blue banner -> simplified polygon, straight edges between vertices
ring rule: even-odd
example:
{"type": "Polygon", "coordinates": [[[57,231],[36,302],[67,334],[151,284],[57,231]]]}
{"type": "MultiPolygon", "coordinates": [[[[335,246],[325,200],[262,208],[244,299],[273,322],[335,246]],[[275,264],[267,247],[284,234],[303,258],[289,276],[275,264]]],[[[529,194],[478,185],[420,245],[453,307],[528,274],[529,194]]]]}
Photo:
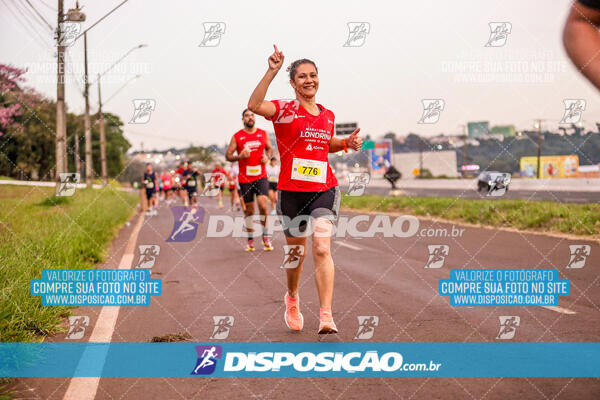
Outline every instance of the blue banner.
{"type": "Polygon", "coordinates": [[[151,296],[160,295],[162,290],[160,279],[151,279],[151,271],[147,269],[96,269],[92,270],[78,269],[43,269],[41,279],[32,279],[30,283],[30,295],[42,297],[42,306],[150,306],[151,296]]]}
{"type": "Polygon", "coordinates": [[[570,295],[570,285],[568,279],[559,279],[558,270],[554,269],[451,269],[450,278],[439,280],[438,288],[440,296],[450,296],[450,305],[455,306],[558,306],[559,296],[570,295]]]}
{"type": "Polygon", "coordinates": [[[600,377],[600,343],[305,343],[248,343],[221,342],[217,343],[0,343],[0,376],[5,377],[600,377]]]}

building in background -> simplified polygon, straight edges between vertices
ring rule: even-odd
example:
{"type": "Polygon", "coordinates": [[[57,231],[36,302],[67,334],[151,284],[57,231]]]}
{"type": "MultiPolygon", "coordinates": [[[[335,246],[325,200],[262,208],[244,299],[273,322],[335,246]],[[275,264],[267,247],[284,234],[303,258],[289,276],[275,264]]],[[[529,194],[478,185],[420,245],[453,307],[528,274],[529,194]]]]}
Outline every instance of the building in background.
{"type": "Polygon", "coordinates": [[[490,133],[489,126],[489,121],[482,121],[478,122],[467,122],[468,138],[475,138],[491,134],[490,133]]]}
{"type": "Polygon", "coordinates": [[[502,135],[503,137],[507,137],[516,136],[516,131],[515,126],[511,124],[512,125],[503,125],[493,126],[490,131],[490,135],[502,135]]]}

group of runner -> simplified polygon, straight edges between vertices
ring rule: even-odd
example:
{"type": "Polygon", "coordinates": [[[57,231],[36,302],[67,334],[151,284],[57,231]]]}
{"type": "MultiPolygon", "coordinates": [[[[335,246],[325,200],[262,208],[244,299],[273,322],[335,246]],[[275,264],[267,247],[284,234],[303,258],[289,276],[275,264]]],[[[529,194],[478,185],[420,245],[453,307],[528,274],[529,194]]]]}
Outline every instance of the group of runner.
{"type": "MultiPolygon", "coordinates": [[[[331,236],[333,221],[337,218],[340,201],[340,188],[328,160],[329,153],[361,149],[362,143],[358,129],[344,139],[335,137],[335,117],[332,111],[317,103],[315,98],[319,85],[318,71],[315,63],[308,59],[295,60],[288,69],[290,83],[295,93],[295,100],[265,100],[268,88],[282,67],[284,59],[283,53],[274,44],[274,52],[268,58],[268,69],[250,96],[247,108],[242,113],[243,128],[233,135],[226,150],[226,160],[237,165],[228,172],[218,163],[213,170],[210,182],[205,182],[219,188],[217,197],[219,208],[223,208],[223,191],[227,182],[232,193],[231,205],[244,211],[248,236],[246,251],[255,251],[252,218],[255,212],[255,202],[261,218],[263,248],[267,251],[273,250],[267,225],[269,202],[281,219],[287,244],[291,248],[306,247],[307,236],[311,236],[316,285],[320,303],[319,334],[338,333],[332,314],[332,304],[334,281],[334,264],[331,253],[331,236]],[[266,132],[255,126],[255,115],[259,115],[273,123],[280,159],[280,168],[273,156],[273,147],[266,132]]],[[[299,331],[303,329],[304,320],[300,308],[298,289],[304,260],[309,251],[299,253],[299,262],[297,268],[286,268],[287,282],[287,291],[284,296],[285,309],[284,320],[290,330],[299,331]]],[[[189,164],[187,170],[180,166],[176,173],[183,177],[191,205],[195,202],[197,193],[189,188],[190,182],[194,182],[198,173],[189,164]]],[[[156,182],[150,166],[144,177],[146,182],[156,182]]]]}

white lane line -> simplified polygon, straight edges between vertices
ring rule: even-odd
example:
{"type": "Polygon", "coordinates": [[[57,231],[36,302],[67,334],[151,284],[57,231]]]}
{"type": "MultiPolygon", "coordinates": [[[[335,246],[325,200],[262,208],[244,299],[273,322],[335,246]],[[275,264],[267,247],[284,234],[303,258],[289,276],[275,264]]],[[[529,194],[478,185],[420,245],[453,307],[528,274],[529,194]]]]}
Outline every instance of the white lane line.
{"type": "Polygon", "coordinates": [[[569,309],[564,308],[559,306],[541,306],[544,308],[557,312],[564,314],[577,314],[576,312],[569,309]]]}
{"type": "MultiPolygon", "coordinates": [[[[88,342],[110,342],[113,335],[119,312],[120,306],[103,306],[99,314],[98,319],[90,337],[88,342]]],[[[100,380],[100,377],[73,377],[62,400],[92,400],[95,398],[100,380]]],[[[134,249],[144,218],[144,213],[141,213],[129,239],[124,253],[119,264],[119,269],[130,269],[134,259],[134,249]]],[[[87,358],[93,357],[93,360],[86,359],[86,355],[87,351],[85,351],[80,360],[79,366],[93,362],[100,372],[105,361],[106,354],[99,356],[98,351],[93,354],[89,354],[87,358]]]]}
{"type": "Polygon", "coordinates": [[[349,248],[353,250],[357,250],[358,251],[363,249],[361,248],[347,243],[343,241],[338,240],[333,242],[336,243],[341,246],[343,246],[349,248]]]}

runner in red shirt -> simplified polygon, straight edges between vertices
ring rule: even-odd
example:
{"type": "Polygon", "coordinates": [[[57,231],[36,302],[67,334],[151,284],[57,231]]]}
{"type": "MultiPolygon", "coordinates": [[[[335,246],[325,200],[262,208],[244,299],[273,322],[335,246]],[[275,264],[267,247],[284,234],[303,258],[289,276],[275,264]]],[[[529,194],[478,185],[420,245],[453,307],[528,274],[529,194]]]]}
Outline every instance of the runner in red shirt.
{"type": "Polygon", "coordinates": [[[186,169],[186,166],[184,162],[180,162],[179,167],[175,172],[175,180],[174,178],[176,184],[177,194],[183,200],[186,207],[188,206],[188,197],[185,185],[187,184],[183,178],[183,175],[186,169]]]}
{"type": "Polygon", "coordinates": [[[243,128],[234,134],[226,151],[226,160],[233,162],[238,161],[239,167],[238,181],[245,205],[244,213],[248,235],[248,243],[245,251],[254,251],[254,246],[252,222],[252,217],[255,213],[254,198],[256,196],[263,229],[263,240],[264,250],[269,251],[273,250],[267,229],[268,207],[268,193],[269,187],[266,170],[266,165],[272,155],[272,146],[266,132],[255,127],[255,117],[253,112],[247,109],[242,112],[243,128]]]}
{"type": "Polygon", "coordinates": [[[214,185],[219,188],[217,197],[218,201],[218,207],[223,209],[223,203],[222,198],[225,187],[225,183],[229,180],[229,175],[225,169],[221,165],[219,162],[216,162],[213,171],[212,169],[213,181],[214,185]]]}
{"type": "Polygon", "coordinates": [[[290,330],[302,330],[303,318],[299,310],[298,285],[305,253],[299,250],[299,245],[305,247],[307,240],[303,233],[309,216],[312,229],[312,252],[315,268],[315,277],[320,303],[320,315],[319,334],[337,333],[331,310],[334,278],[334,264],[331,256],[330,241],[332,222],[337,216],[340,198],[339,188],[328,162],[328,153],[349,149],[359,150],[362,144],[358,129],[345,139],[335,138],[335,118],[333,112],[316,103],[315,96],[319,86],[318,72],[315,63],[307,59],[295,60],[289,68],[290,83],[295,92],[296,100],[284,100],[266,101],[265,97],[269,86],[283,64],[284,56],[274,45],[275,52],[268,59],[268,69],[251,96],[248,105],[249,109],[273,122],[281,163],[278,187],[278,214],[282,216],[288,248],[284,264],[299,259],[298,266],[294,268],[286,268],[288,289],[284,299],[286,307],[284,318],[290,330]]]}

